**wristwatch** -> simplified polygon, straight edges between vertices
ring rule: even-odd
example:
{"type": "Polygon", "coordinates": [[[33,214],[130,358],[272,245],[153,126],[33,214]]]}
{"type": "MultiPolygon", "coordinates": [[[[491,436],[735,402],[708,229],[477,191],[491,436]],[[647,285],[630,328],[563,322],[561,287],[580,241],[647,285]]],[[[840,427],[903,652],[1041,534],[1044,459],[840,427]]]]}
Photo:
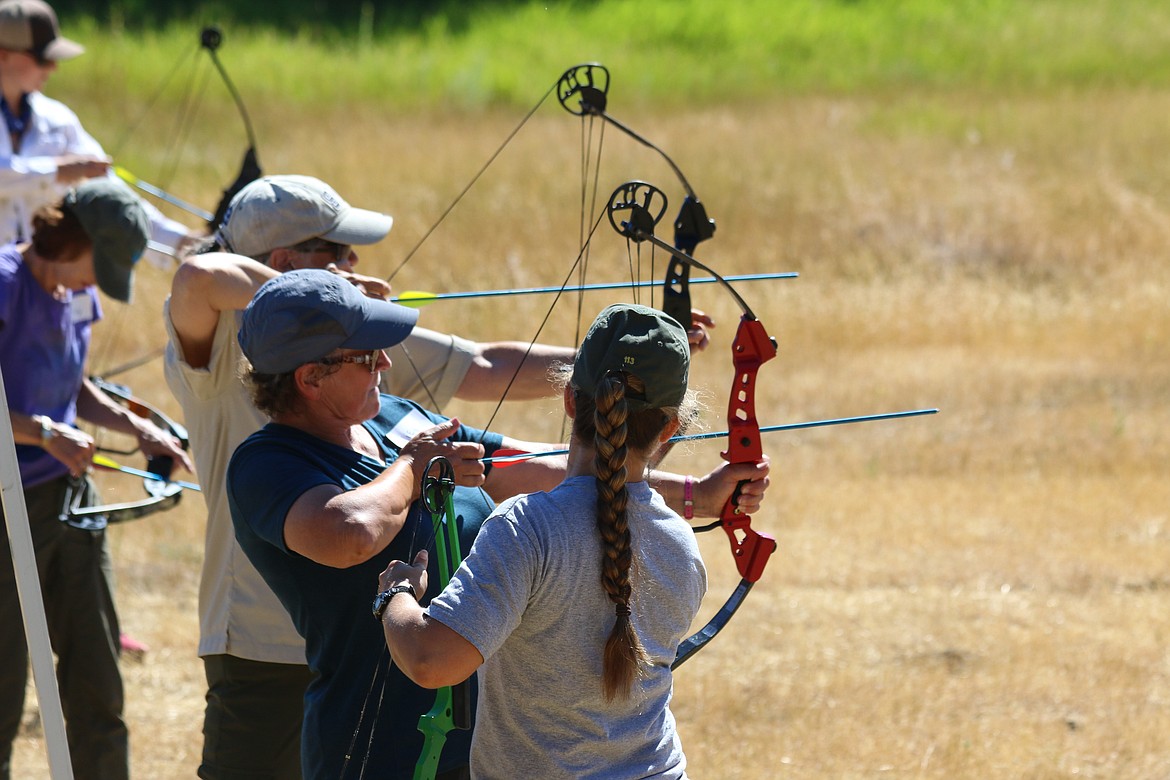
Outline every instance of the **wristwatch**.
{"type": "Polygon", "coordinates": [[[55,432],[53,428],[53,422],[48,416],[42,415],[33,415],[32,418],[40,427],[41,443],[42,448],[47,447],[48,443],[54,438],[55,432]]]}
{"type": "Polygon", "coordinates": [[[383,613],[393,596],[399,593],[408,593],[417,600],[417,596],[414,588],[410,583],[393,586],[379,593],[375,598],[372,605],[372,613],[379,622],[382,620],[383,613]]]}

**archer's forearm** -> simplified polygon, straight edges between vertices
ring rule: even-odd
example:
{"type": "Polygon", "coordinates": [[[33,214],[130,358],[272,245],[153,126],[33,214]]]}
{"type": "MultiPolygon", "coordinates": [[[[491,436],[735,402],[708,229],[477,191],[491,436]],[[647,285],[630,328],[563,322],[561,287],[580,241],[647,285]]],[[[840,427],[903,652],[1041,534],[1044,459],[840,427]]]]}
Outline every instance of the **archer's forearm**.
{"type": "Polygon", "coordinates": [[[550,369],[562,364],[571,364],[576,353],[571,348],[523,342],[494,342],[478,345],[479,350],[455,395],[463,400],[482,401],[498,400],[507,389],[507,400],[529,400],[554,396],[557,389],[550,380],[550,369]]]}
{"type": "Polygon", "coordinates": [[[98,427],[132,436],[138,436],[140,431],[140,421],[128,410],[115,402],[95,387],[89,379],[85,378],[78,396],[77,405],[77,416],[98,427]]]}

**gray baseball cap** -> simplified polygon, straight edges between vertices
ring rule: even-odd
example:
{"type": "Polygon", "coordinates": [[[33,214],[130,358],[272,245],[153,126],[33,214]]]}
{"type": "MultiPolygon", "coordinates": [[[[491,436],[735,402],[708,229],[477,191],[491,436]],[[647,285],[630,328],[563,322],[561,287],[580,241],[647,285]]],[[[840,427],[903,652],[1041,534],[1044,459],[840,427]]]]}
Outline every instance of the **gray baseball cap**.
{"type": "Polygon", "coordinates": [[[61,61],[73,58],[85,52],[83,46],[60,35],[56,14],[50,6],[41,0],[3,0],[0,4],[0,49],[29,53],[40,60],[61,61]]]}
{"type": "Polygon", "coordinates": [[[388,348],[401,342],[410,334],[418,317],[418,311],[387,301],[367,297],[342,276],[320,269],[301,269],[283,273],[262,285],[244,311],[238,339],[244,353],[256,371],[265,374],[280,374],[292,371],[301,365],[322,359],[337,349],[371,350],[388,348]]]}
{"type": "Polygon", "coordinates": [[[88,180],[69,191],[63,199],[63,207],[76,217],[92,243],[94,269],[98,287],[108,296],[122,302],[130,302],[133,271],[147,244],[150,226],[149,219],[139,199],[126,185],[116,179],[103,177],[88,180]]]}
{"type": "Polygon", "coordinates": [[[389,233],[394,219],[389,215],[350,206],[332,187],[314,177],[295,175],[274,175],[262,178],[247,185],[232,199],[217,233],[217,240],[229,251],[252,258],[314,238],[322,238],[342,245],[369,245],[382,240],[389,233]]]}
{"type": "Polygon", "coordinates": [[[576,355],[571,383],[574,388],[592,397],[601,380],[610,372],[628,373],[638,377],[646,387],[644,395],[627,391],[627,404],[631,410],[674,407],[680,405],[686,393],[689,374],[690,348],[686,332],[677,321],[658,310],[636,304],[614,304],[603,310],[592,324],[576,355]]]}

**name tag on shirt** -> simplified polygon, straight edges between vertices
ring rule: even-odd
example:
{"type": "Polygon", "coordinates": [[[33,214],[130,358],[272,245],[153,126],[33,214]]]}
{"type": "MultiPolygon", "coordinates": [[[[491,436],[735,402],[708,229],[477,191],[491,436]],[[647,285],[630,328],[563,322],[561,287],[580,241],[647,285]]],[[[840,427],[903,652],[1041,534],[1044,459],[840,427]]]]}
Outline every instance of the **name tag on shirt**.
{"type": "Polygon", "coordinates": [[[422,431],[435,426],[434,422],[416,410],[413,410],[397,422],[392,430],[387,433],[384,438],[399,449],[417,434],[422,431]]]}
{"type": "Polygon", "coordinates": [[[72,296],[70,304],[71,321],[76,324],[79,323],[92,322],[95,313],[93,297],[87,293],[76,293],[72,296]]]}

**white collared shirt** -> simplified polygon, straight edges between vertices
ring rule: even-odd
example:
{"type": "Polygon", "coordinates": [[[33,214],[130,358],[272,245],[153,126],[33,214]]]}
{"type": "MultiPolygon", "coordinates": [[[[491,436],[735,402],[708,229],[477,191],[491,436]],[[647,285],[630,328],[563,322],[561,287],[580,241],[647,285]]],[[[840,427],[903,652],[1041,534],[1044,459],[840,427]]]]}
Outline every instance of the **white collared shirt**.
{"type": "MultiPolygon", "coordinates": [[[[31,217],[37,208],[61,198],[70,187],[57,182],[57,157],[68,154],[106,157],[100,144],[84,129],[75,113],[62,103],[36,91],[28,95],[31,112],[29,123],[18,150],[14,153],[9,132],[0,132],[0,245],[31,238],[31,217]]],[[[151,240],[173,247],[188,233],[186,226],[165,216],[152,205],[142,201],[151,220],[151,240]]]]}

